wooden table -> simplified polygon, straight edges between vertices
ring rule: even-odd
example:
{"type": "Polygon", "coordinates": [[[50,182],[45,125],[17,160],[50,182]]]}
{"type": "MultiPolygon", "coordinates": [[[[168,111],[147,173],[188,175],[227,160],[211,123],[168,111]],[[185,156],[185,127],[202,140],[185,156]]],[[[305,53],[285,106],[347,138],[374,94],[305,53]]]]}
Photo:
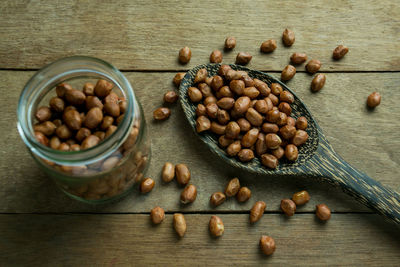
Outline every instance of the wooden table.
{"type": "Polygon", "coordinates": [[[310,58],[318,58],[323,64],[321,70],[327,77],[326,85],[318,94],[312,94],[309,89],[312,78],[301,65],[295,78],[287,84],[303,99],[337,151],[345,160],[391,188],[400,191],[400,116],[400,2],[386,0],[367,3],[361,0],[345,1],[224,1],[136,1],[123,0],[112,4],[108,1],[4,1],[0,7],[0,229],[0,265],[92,266],[97,265],[263,265],[369,265],[398,266],[400,259],[400,238],[399,229],[346,195],[339,189],[307,179],[279,179],[257,176],[234,169],[209,152],[190,130],[179,105],[173,106],[170,119],[160,124],[152,122],[152,111],[162,104],[162,93],[173,88],[171,81],[177,71],[185,71],[201,63],[206,63],[212,50],[222,49],[225,36],[237,36],[237,46],[233,52],[224,54],[224,62],[233,64],[237,51],[248,51],[254,56],[248,67],[268,72],[277,78],[293,52],[306,52],[310,58]],[[61,193],[31,159],[16,130],[16,108],[19,95],[24,85],[37,69],[59,58],[71,55],[87,55],[102,58],[124,71],[144,107],[152,142],[152,157],[148,175],[157,181],[154,190],[145,196],[135,192],[119,202],[103,206],[89,206],[70,199],[61,193]],[[179,205],[180,188],[174,183],[162,184],[160,178],[161,167],[166,160],[176,163],[186,163],[192,171],[192,182],[198,186],[198,198],[192,205],[184,206],[179,205]],[[214,210],[209,204],[209,196],[215,191],[223,189],[227,181],[235,176],[251,189],[254,196],[246,204],[238,204],[233,198],[214,210]],[[287,219],[279,209],[280,200],[302,189],[310,191],[312,201],[299,209],[294,217],[287,219]],[[267,202],[267,212],[256,225],[248,225],[248,210],[257,199],[267,202]],[[185,213],[189,231],[180,241],[172,229],[172,214],[177,211],[185,213]],[[258,242],[262,233],[274,236],[278,248],[272,257],[264,257],[259,251],[258,242]],[[223,219],[226,229],[223,238],[213,239],[208,232],[208,220],[215,213],[223,219]],[[315,204],[326,203],[333,211],[332,219],[325,224],[319,223],[314,214],[315,204]],[[160,226],[151,226],[148,212],[157,204],[167,211],[166,219],[160,226]],[[382,94],[382,104],[370,113],[365,106],[366,97],[374,90],[382,94]],[[296,41],[292,48],[284,48],[280,40],[286,26],[295,31],[296,41]],[[177,61],[178,50],[185,45],[192,48],[192,59],[188,65],[180,65],[177,61]],[[260,54],[260,43],[271,38],[278,40],[278,47],[273,54],[260,54]],[[332,51],[339,43],[350,47],[350,52],[340,61],[331,60],[332,51]]]}

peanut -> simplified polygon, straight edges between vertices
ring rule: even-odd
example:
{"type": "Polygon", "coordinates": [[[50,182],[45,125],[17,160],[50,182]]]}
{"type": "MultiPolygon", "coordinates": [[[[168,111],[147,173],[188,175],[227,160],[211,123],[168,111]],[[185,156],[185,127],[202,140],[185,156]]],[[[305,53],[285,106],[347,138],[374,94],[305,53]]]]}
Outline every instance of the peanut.
{"type": "Polygon", "coordinates": [[[186,221],[183,215],[184,214],[179,213],[175,213],[173,216],[173,222],[174,228],[177,234],[181,237],[183,237],[184,236],[187,229],[186,221]]]}
{"type": "Polygon", "coordinates": [[[209,230],[211,234],[215,237],[218,237],[223,235],[224,231],[224,225],[221,219],[217,216],[211,216],[211,218],[209,222],[209,230]]]}
{"type": "Polygon", "coordinates": [[[266,203],[262,201],[257,201],[253,206],[250,211],[250,222],[253,223],[254,223],[261,219],[261,218],[264,213],[266,207],[266,203]]]}

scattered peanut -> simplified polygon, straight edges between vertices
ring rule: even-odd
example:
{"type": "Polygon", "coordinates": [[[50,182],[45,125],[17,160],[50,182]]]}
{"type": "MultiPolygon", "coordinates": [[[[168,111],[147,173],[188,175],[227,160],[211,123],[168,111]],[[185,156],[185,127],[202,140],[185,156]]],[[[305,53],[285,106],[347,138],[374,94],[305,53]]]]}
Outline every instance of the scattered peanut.
{"type": "Polygon", "coordinates": [[[177,180],[177,181],[180,185],[184,185],[188,184],[189,180],[190,180],[191,176],[190,172],[188,168],[185,164],[177,164],[175,167],[175,172],[177,180]]]}
{"type": "Polygon", "coordinates": [[[157,206],[151,210],[150,217],[154,225],[155,224],[160,224],[165,218],[165,214],[164,209],[160,208],[162,207],[157,206]]]}
{"type": "Polygon", "coordinates": [[[310,196],[308,192],[304,190],[293,194],[292,199],[295,203],[297,205],[303,205],[307,203],[310,199],[310,196]]]}
{"type": "Polygon", "coordinates": [[[275,252],[276,248],[275,242],[273,238],[272,237],[263,235],[260,239],[260,247],[262,251],[265,255],[271,255],[275,252]]]}
{"type": "Polygon", "coordinates": [[[236,44],[236,38],[234,37],[227,37],[225,41],[225,46],[224,46],[226,50],[233,50],[231,49],[235,48],[236,44]]]}
{"type": "Polygon", "coordinates": [[[370,94],[367,99],[367,106],[370,108],[374,108],[380,104],[381,100],[381,96],[378,92],[374,92],[370,94]]]}
{"type": "Polygon", "coordinates": [[[246,65],[251,61],[252,57],[249,53],[245,52],[240,52],[239,54],[238,52],[235,63],[241,65],[246,65]]]}
{"type": "Polygon", "coordinates": [[[163,107],[161,107],[154,110],[153,114],[153,118],[156,120],[165,120],[170,117],[171,112],[169,108],[163,107]]]}
{"type": "Polygon", "coordinates": [[[141,193],[147,193],[151,191],[153,190],[151,189],[153,189],[155,185],[155,181],[153,179],[149,178],[145,178],[141,183],[140,185],[140,189],[141,193]]]}
{"type": "Polygon", "coordinates": [[[210,58],[210,62],[213,63],[221,63],[223,58],[221,51],[217,50],[215,50],[211,53],[210,58]]]}
{"type": "Polygon", "coordinates": [[[180,197],[181,203],[186,204],[194,202],[197,196],[197,190],[195,186],[191,184],[190,184],[186,186],[182,192],[180,197]]]}
{"type": "Polygon", "coordinates": [[[282,40],[285,46],[292,46],[295,41],[295,35],[293,31],[289,29],[285,29],[282,35],[282,40]]]}
{"type": "Polygon", "coordinates": [[[220,192],[216,192],[212,194],[210,198],[210,203],[215,206],[221,205],[226,199],[226,197],[224,193],[220,192]]]}
{"type": "Polygon", "coordinates": [[[320,68],[321,66],[321,62],[319,60],[313,59],[311,60],[306,64],[306,68],[307,72],[311,73],[312,74],[316,73],[320,68]]]}
{"type": "Polygon", "coordinates": [[[260,47],[260,51],[265,53],[269,53],[274,51],[277,47],[277,45],[276,40],[270,39],[272,40],[268,40],[262,43],[260,47]]]}
{"type": "Polygon", "coordinates": [[[296,210],[296,204],[290,199],[282,199],[281,202],[280,206],[283,212],[288,216],[293,216],[296,210]]]}
{"type": "Polygon", "coordinates": [[[245,187],[241,187],[237,194],[236,195],[238,201],[241,202],[245,202],[250,199],[251,195],[251,190],[249,188],[245,187]]]}
{"type": "Polygon", "coordinates": [[[253,223],[257,222],[261,218],[264,213],[266,207],[266,203],[262,201],[257,201],[253,206],[250,211],[250,222],[253,223]]]}
{"type": "Polygon", "coordinates": [[[330,219],[331,215],[331,211],[327,205],[323,204],[318,204],[320,205],[316,205],[316,216],[322,221],[326,221],[330,219]]]}
{"type": "Polygon", "coordinates": [[[321,74],[317,74],[313,79],[311,83],[311,89],[313,92],[317,92],[321,90],[325,84],[326,78],[325,74],[319,73],[321,74]]]}
{"type": "Polygon", "coordinates": [[[226,196],[230,197],[235,196],[238,192],[240,188],[240,183],[238,178],[232,178],[228,183],[225,189],[225,192],[226,196]]]}
{"type": "Polygon", "coordinates": [[[173,180],[175,176],[175,167],[172,163],[168,162],[166,162],[163,167],[162,170],[162,180],[165,182],[169,182],[173,180]]]}
{"type": "Polygon", "coordinates": [[[173,225],[176,232],[180,237],[182,237],[184,236],[187,229],[186,222],[186,221],[183,214],[179,213],[175,213],[173,216],[173,225]]]}
{"type": "Polygon", "coordinates": [[[296,73],[296,69],[295,67],[291,65],[287,65],[283,70],[281,74],[281,80],[284,81],[288,81],[292,79],[296,73]]]}
{"type": "Polygon", "coordinates": [[[224,231],[224,225],[221,219],[217,216],[211,216],[209,223],[209,229],[210,233],[215,237],[218,237],[223,235],[224,231]]]}
{"type": "Polygon", "coordinates": [[[336,47],[333,52],[333,59],[338,60],[342,58],[347,54],[349,50],[346,46],[340,45],[336,47]]]}
{"type": "Polygon", "coordinates": [[[175,103],[177,101],[178,97],[177,93],[174,91],[169,91],[164,94],[164,102],[169,103],[175,103]]]}
{"type": "Polygon", "coordinates": [[[191,51],[189,47],[186,46],[181,49],[180,48],[179,55],[179,61],[184,64],[188,63],[190,61],[191,57],[191,51]]]}

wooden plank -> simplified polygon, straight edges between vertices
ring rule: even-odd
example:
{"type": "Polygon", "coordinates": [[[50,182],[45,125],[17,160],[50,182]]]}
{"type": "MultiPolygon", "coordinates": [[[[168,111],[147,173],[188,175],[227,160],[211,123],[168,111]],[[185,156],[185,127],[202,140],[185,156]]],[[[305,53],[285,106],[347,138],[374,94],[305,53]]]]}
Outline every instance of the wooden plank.
{"type": "MultiPolygon", "coordinates": [[[[172,107],[172,115],[167,121],[160,123],[153,123],[152,110],[161,105],[163,92],[173,88],[171,80],[175,73],[124,73],[133,85],[136,93],[143,105],[152,141],[152,156],[151,163],[147,176],[153,177],[156,182],[155,190],[146,196],[136,192],[117,203],[104,206],[94,207],[79,203],[70,199],[57,190],[53,183],[44,175],[28,154],[15,126],[16,118],[16,107],[20,91],[33,72],[1,71],[0,76],[0,111],[2,115],[0,122],[0,197],[2,201],[0,212],[80,212],[84,211],[111,212],[147,212],[156,205],[163,203],[165,210],[205,211],[212,210],[208,202],[209,197],[214,191],[223,190],[227,181],[237,175],[243,184],[250,187],[253,193],[252,200],[244,204],[239,204],[233,199],[218,207],[218,211],[249,210],[255,200],[267,201],[267,211],[279,211],[280,199],[289,197],[298,190],[307,189],[311,195],[311,202],[299,210],[304,211],[313,211],[316,204],[324,202],[335,211],[368,211],[338,189],[306,179],[277,179],[254,175],[239,171],[231,167],[209,152],[206,146],[194,136],[179,105],[172,107]],[[166,185],[161,183],[160,174],[162,166],[166,160],[176,163],[185,163],[190,167],[192,174],[192,181],[198,188],[198,198],[193,204],[184,207],[179,204],[179,193],[182,189],[174,182],[166,185]]],[[[367,74],[355,73],[339,74],[329,73],[325,87],[317,94],[312,94],[308,87],[312,77],[306,74],[298,74],[289,84],[304,101],[314,115],[335,149],[346,160],[372,177],[400,192],[398,170],[400,166],[400,124],[396,123],[400,112],[400,95],[397,90],[400,78],[396,73],[371,73],[367,74]],[[373,90],[382,92],[382,104],[373,112],[367,111],[365,107],[366,96],[373,90]]]]}
{"type": "Polygon", "coordinates": [[[262,70],[282,70],[293,52],[305,52],[312,58],[319,58],[323,64],[322,71],[341,71],[376,70],[387,71],[400,70],[400,19],[400,2],[387,0],[367,2],[361,0],[343,1],[251,1],[193,1],[186,3],[171,1],[119,1],[117,5],[109,1],[96,1],[84,2],[75,0],[60,3],[37,1],[5,1],[0,8],[0,68],[38,68],[61,57],[73,55],[89,55],[102,58],[125,70],[168,70],[187,69],[208,61],[210,53],[215,49],[222,49],[225,38],[229,35],[236,36],[238,41],[237,47],[233,52],[224,54],[225,62],[232,63],[238,51],[247,51],[254,56],[250,66],[262,70]],[[292,48],[284,48],[280,40],[283,30],[287,27],[294,29],[296,36],[296,42],[292,48]],[[190,64],[183,66],[177,62],[178,50],[185,45],[191,47],[193,54],[190,64]],[[262,55],[259,51],[260,44],[267,39],[277,39],[279,48],[270,55],[262,55]],[[342,61],[335,62],[331,60],[332,50],[339,44],[346,44],[351,50],[342,61]]]}
{"type": "Polygon", "coordinates": [[[296,215],[288,220],[282,215],[266,214],[256,225],[248,225],[248,215],[243,214],[229,215],[219,215],[225,224],[225,232],[221,238],[215,239],[208,232],[208,222],[211,215],[185,215],[188,229],[184,239],[178,238],[172,227],[172,215],[167,215],[165,220],[161,225],[155,226],[151,225],[148,215],[127,215],[0,215],[1,248],[0,263],[6,266],[19,266],[23,265],[38,266],[100,266],[138,265],[142,266],[155,265],[204,265],[221,266],[242,265],[306,266],[398,266],[400,259],[400,235],[396,227],[382,223],[378,215],[336,214],[325,224],[319,223],[312,214],[296,215]],[[266,257],[260,252],[258,244],[261,235],[271,235],[275,240],[277,249],[272,256],[266,257]]]}

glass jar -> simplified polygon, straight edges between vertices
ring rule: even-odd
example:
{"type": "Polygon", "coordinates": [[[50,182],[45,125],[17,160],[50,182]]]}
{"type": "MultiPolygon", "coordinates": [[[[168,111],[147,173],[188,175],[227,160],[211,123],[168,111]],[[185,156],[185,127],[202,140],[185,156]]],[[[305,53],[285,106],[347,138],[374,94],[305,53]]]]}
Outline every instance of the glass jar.
{"type": "Polygon", "coordinates": [[[21,137],[26,145],[33,158],[39,165],[55,182],[66,194],[75,199],[89,203],[102,203],[117,199],[129,193],[132,189],[134,184],[140,182],[147,167],[150,159],[150,145],[146,130],[146,125],[141,106],[135,95],[130,83],[120,71],[110,64],[99,59],[89,57],[75,56],[58,60],[38,71],[26,84],[20,97],[17,110],[18,120],[17,126],[21,137]],[[87,149],[78,151],[61,151],[44,145],[35,138],[35,112],[39,106],[49,106],[49,100],[56,95],[55,87],[62,83],[66,83],[79,90],[87,81],[95,84],[100,78],[113,84],[112,91],[118,95],[118,101],[127,101],[124,115],[115,120],[116,130],[106,138],[96,145],[87,149]]]}

